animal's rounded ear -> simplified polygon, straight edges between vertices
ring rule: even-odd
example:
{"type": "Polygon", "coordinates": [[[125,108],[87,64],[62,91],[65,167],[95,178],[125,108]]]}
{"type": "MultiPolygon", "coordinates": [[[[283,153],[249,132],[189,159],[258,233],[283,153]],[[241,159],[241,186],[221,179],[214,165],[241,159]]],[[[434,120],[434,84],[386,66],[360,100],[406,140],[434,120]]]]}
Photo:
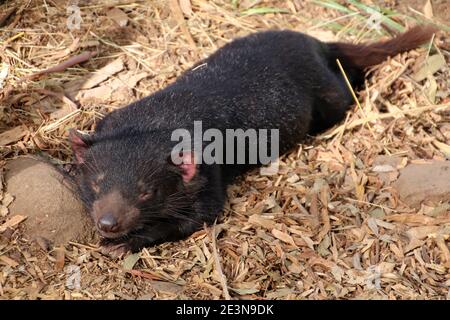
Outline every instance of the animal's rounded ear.
{"type": "Polygon", "coordinates": [[[195,153],[192,151],[185,151],[183,152],[172,152],[168,158],[168,162],[173,165],[177,167],[181,172],[183,180],[186,183],[190,182],[193,179],[197,172],[197,168],[198,162],[197,164],[195,153]]]}
{"type": "Polygon", "coordinates": [[[93,141],[92,140],[92,136],[80,132],[75,129],[70,129],[69,132],[69,140],[71,144],[72,149],[75,155],[76,159],[79,164],[84,163],[85,155],[86,152],[88,148],[92,145],[93,141]]]}

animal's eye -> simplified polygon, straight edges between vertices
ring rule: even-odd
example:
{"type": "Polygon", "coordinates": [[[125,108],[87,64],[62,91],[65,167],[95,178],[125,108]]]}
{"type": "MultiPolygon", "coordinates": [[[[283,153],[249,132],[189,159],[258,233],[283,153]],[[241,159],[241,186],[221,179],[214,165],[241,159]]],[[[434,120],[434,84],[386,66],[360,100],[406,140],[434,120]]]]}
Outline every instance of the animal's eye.
{"type": "Polygon", "coordinates": [[[150,198],[151,194],[150,196],[150,193],[146,192],[141,192],[143,193],[140,193],[139,197],[139,201],[144,201],[150,198]]]}
{"type": "Polygon", "coordinates": [[[142,192],[141,192],[139,196],[139,201],[145,201],[156,195],[158,191],[157,192],[157,188],[142,192]]]}
{"type": "Polygon", "coordinates": [[[100,188],[99,184],[104,178],[104,174],[100,174],[94,178],[91,182],[91,187],[94,192],[98,194],[100,192],[100,188]]]}
{"type": "Polygon", "coordinates": [[[96,181],[92,181],[91,184],[92,189],[95,193],[99,193],[100,192],[100,188],[96,181]]]}

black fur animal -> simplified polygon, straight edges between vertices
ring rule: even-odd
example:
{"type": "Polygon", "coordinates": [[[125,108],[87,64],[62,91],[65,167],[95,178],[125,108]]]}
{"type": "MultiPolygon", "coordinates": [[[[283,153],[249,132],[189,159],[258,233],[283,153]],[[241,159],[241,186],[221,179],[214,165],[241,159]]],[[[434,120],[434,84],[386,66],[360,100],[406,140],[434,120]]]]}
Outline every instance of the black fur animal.
{"type": "Polygon", "coordinates": [[[353,85],[362,84],[364,68],[380,63],[389,56],[414,48],[431,39],[434,29],[427,27],[416,27],[389,41],[366,45],[356,45],[340,43],[324,43],[304,34],[291,31],[270,31],[253,34],[233,41],[187,71],[171,85],[122,109],[112,112],[99,122],[93,135],[89,136],[71,130],[70,138],[78,165],[77,185],[79,194],[90,212],[103,239],[103,246],[111,252],[136,251],[145,246],[185,238],[200,228],[204,223],[211,224],[222,210],[226,195],[226,187],[237,177],[253,166],[247,165],[196,164],[192,152],[182,154],[183,163],[177,166],[171,162],[170,155],[175,143],[169,138],[173,129],[184,128],[192,131],[194,121],[202,121],[203,129],[216,128],[223,132],[227,129],[280,129],[280,155],[286,152],[304,139],[306,135],[321,131],[341,121],[352,102],[352,98],[336,63],[336,59],[340,60],[353,85]]]}

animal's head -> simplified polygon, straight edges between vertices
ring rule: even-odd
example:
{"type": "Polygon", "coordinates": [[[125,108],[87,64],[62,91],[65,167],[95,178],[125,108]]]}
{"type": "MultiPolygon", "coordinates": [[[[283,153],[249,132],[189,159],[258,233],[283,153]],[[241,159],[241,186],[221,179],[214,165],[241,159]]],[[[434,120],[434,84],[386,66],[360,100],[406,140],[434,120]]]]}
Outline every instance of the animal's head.
{"type": "Polygon", "coordinates": [[[131,132],[101,138],[83,134],[72,129],[69,136],[78,168],[77,184],[80,198],[84,202],[90,213],[99,232],[103,237],[113,239],[123,237],[144,228],[166,223],[174,223],[178,220],[188,219],[192,205],[193,190],[198,177],[198,169],[192,153],[181,154],[179,160],[174,164],[169,150],[156,141],[157,137],[145,133],[131,132]]]}

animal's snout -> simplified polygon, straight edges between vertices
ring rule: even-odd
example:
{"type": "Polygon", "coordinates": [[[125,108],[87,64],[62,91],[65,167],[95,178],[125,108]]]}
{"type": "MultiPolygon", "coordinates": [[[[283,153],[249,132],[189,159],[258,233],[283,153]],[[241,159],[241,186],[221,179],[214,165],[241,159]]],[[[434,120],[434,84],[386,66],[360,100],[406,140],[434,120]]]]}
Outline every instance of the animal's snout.
{"type": "Polygon", "coordinates": [[[101,231],[110,233],[115,232],[117,232],[119,228],[119,224],[117,219],[116,219],[112,213],[105,213],[98,221],[98,227],[101,231]]]}
{"type": "Polygon", "coordinates": [[[140,212],[136,207],[129,205],[127,199],[123,197],[119,191],[115,190],[100,197],[94,202],[91,214],[96,224],[96,228],[103,237],[112,239],[122,237],[132,230],[136,225],[140,212]]]}

